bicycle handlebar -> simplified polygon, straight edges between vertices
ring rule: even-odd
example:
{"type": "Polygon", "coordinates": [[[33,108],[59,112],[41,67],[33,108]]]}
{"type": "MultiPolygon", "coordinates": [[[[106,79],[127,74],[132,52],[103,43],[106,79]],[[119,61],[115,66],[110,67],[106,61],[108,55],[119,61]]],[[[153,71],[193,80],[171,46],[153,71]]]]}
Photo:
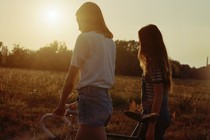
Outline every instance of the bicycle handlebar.
{"type": "Polygon", "coordinates": [[[71,124],[71,122],[64,116],[57,116],[52,113],[48,113],[43,116],[42,117],[40,123],[41,128],[50,138],[54,139],[57,137],[51,133],[46,127],[45,124],[45,120],[48,118],[52,117],[56,117],[62,120],[70,126],[71,124]]]}

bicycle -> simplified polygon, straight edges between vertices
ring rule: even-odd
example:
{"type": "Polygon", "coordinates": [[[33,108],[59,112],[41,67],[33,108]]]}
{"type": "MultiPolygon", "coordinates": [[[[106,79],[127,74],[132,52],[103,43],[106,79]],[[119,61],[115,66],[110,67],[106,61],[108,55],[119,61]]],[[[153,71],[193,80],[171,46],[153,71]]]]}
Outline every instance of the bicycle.
{"type": "MultiPolygon", "coordinates": [[[[132,132],[131,135],[124,135],[112,133],[106,133],[107,137],[108,140],[114,140],[112,139],[123,140],[135,140],[140,139],[140,136],[141,126],[143,122],[153,122],[157,120],[158,116],[159,115],[155,113],[147,114],[143,114],[137,113],[130,111],[125,111],[124,114],[130,118],[135,120],[138,121],[138,122],[132,132]]],[[[42,130],[47,134],[50,139],[57,140],[59,139],[59,137],[54,135],[54,134],[47,129],[45,125],[45,121],[50,117],[55,117],[60,119],[65,122],[68,126],[68,133],[65,137],[64,139],[67,140],[74,140],[77,130],[77,125],[74,123],[76,123],[74,119],[71,119],[77,116],[77,112],[68,108],[67,108],[65,112],[65,115],[61,117],[56,116],[51,113],[48,113],[42,116],[40,123],[42,130]]]]}

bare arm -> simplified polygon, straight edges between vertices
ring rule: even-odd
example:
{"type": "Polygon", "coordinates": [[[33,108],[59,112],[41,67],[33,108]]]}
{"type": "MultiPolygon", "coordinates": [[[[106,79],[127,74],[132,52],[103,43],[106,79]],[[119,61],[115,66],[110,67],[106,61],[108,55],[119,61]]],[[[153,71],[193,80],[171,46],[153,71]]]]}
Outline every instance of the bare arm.
{"type": "Polygon", "coordinates": [[[161,83],[157,84],[154,84],[154,96],[152,108],[151,112],[156,113],[158,113],[159,114],[162,102],[163,96],[163,84],[161,83]]]}
{"type": "MultiPolygon", "coordinates": [[[[151,112],[153,113],[157,113],[159,114],[162,102],[163,96],[163,84],[161,83],[157,84],[154,84],[154,96],[151,112]]],[[[150,140],[154,140],[154,136],[155,128],[156,123],[154,122],[155,123],[151,123],[149,124],[146,136],[147,138],[145,139],[150,140]]]]}
{"type": "Polygon", "coordinates": [[[70,66],[69,71],[64,84],[61,95],[60,100],[56,109],[54,112],[55,115],[63,115],[65,111],[65,107],[66,101],[68,97],[74,86],[76,79],[79,69],[80,68],[78,68],[74,66],[70,66]]]}

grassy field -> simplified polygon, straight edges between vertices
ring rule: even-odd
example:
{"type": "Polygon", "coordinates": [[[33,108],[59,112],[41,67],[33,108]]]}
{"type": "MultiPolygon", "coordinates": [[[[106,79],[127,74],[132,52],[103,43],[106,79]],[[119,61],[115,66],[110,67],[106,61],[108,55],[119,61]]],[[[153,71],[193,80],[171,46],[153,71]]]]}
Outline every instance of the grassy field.
{"type": "MultiPolygon", "coordinates": [[[[59,93],[62,87],[62,85],[65,79],[66,73],[58,72],[42,71],[15,69],[0,68],[0,139],[3,140],[25,140],[31,139],[35,140],[44,138],[44,134],[39,127],[39,123],[41,116],[48,112],[52,112],[56,106],[59,98],[59,93]]],[[[209,140],[210,138],[210,81],[186,80],[174,80],[174,89],[172,95],[171,93],[169,102],[172,115],[173,116],[171,125],[166,134],[166,138],[172,140],[180,139],[181,140],[209,140]]],[[[136,122],[122,115],[123,110],[140,110],[140,96],[141,82],[140,77],[136,77],[116,76],[115,84],[110,93],[113,100],[114,110],[111,122],[107,129],[108,132],[113,132],[123,134],[130,134],[132,129],[135,125],[136,122]]],[[[76,89],[72,92],[76,93],[76,89]]],[[[74,99],[68,101],[73,101],[74,99]]]]}

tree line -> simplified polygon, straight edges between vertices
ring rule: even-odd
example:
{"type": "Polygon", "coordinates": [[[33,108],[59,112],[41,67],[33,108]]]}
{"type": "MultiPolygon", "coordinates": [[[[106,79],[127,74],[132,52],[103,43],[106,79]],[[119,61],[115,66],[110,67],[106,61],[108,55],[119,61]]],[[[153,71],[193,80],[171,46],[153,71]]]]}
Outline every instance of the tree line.
{"type": "MultiPolygon", "coordinates": [[[[53,42],[35,51],[27,49],[23,47],[19,44],[14,44],[13,48],[11,52],[9,51],[7,46],[0,42],[0,66],[3,67],[15,68],[34,69],[40,70],[61,71],[68,71],[68,69],[73,51],[68,49],[65,42],[53,41],[53,42]]],[[[116,68],[115,73],[118,75],[137,76],[141,76],[142,72],[139,66],[139,62],[137,58],[138,48],[138,42],[133,40],[125,41],[127,40],[115,40],[117,50],[116,57],[116,68]]],[[[210,80],[210,65],[199,68],[190,67],[189,65],[184,65],[177,61],[170,58],[171,67],[172,67],[173,78],[177,78],[196,79],[210,80]]]]}

